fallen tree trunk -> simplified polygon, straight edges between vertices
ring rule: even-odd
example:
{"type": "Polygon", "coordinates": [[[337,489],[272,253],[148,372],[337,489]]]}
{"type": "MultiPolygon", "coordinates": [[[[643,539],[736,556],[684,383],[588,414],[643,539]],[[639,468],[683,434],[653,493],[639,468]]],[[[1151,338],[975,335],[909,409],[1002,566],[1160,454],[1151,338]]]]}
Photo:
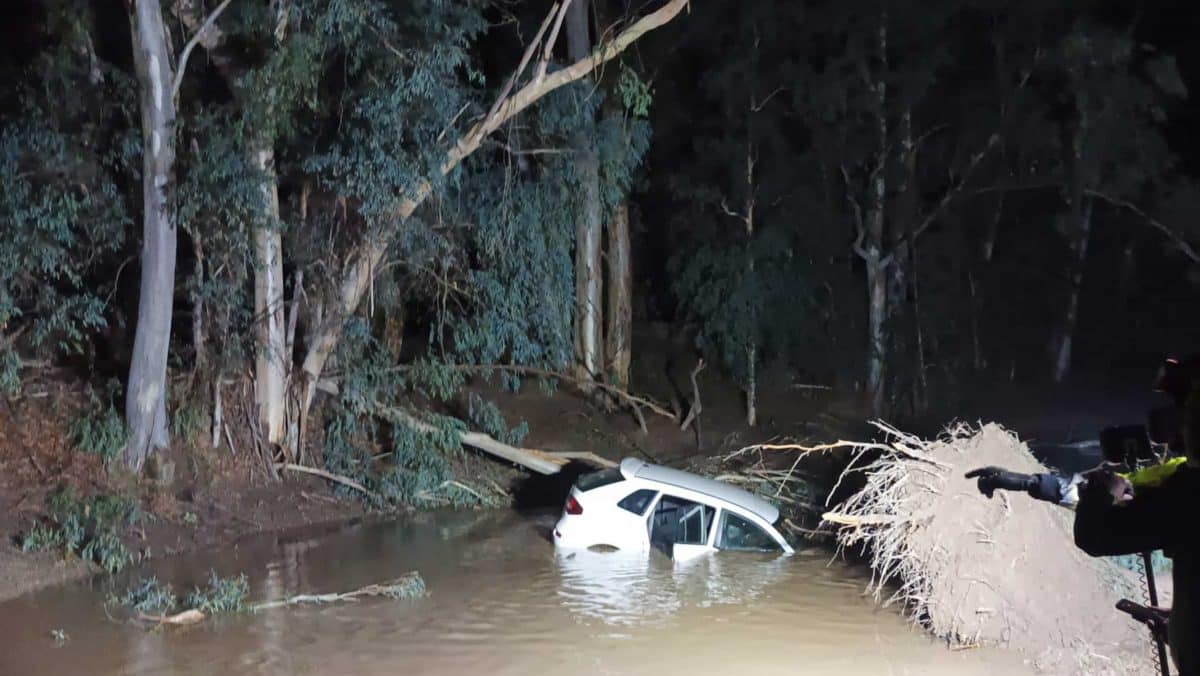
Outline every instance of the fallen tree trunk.
{"type": "MultiPolygon", "coordinates": [[[[556,474],[572,461],[586,461],[604,467],[616,466],[612,461],[588,452],[557,453],[517,447],[506,444],[484,433],[467,431],[460,431],[457,435],[461,443],[544,475],[556,474]]],[[[439,432],[438,428],[431,424],[418,419],[406,411],[396,408],[380,408],[382,414],[417,431],[431,434],[439,432]]]]}
{"type": "MultiPolygon", "coordinates": [[[[590,452],[556,452],[516,447],[502,442],[484,433],[460,430],[457,435],[461,443],[544,475],[555,474],[572,461],[583,461],[602,467],[615,467],[618,463],[590,452]]],[[[399,408],[376,404],[373,409],[381,416],[427,434],[438,433],[438,428],[431,424],[420,420],[407,411],[399,408]]],[[[307,473],[337,481],[334,477],[325,472],[302,466],[288,464],[285,469],[307,473]]],[[[336,384],[328,380],[319,381],[320,390],[336,396],[340,390],[336,384]]],[[[337,482],[370,493],[366,489],[351,480],[337,482]]]]}

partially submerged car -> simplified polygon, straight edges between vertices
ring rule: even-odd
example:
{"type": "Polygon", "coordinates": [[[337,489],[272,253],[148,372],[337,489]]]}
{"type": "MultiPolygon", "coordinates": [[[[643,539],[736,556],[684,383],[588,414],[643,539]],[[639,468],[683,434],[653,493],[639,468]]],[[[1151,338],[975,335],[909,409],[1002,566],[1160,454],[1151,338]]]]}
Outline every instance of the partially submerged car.
{"type": "Polygon", "coordinates": [[[721,550],[793,552],[792,548],[774,526],[779,517],[779,510],[764,499],[730,484],[688,472],[647,463],[635,458],[625,458],[617,467],[581,476],[569,491],[562,516],[554,527],[553,538],[556,547],[568,549],[613,548],[621,550],[647,550],[655,546],[676,560],[688,559],[707,552],[721,550]]]}

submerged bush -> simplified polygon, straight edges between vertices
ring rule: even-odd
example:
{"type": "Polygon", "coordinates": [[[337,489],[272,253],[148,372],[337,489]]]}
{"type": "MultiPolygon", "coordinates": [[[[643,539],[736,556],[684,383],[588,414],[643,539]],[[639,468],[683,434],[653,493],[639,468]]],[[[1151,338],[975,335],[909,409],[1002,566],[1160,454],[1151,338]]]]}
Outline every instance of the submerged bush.
{"type": "Polygon", "coordinates": [[[120,534],[124,529],[136,524],[142,519],[142,513],[133,501],[123,496],[97,495],[84,499],[78,498],[70,488],[47,496],[48,515],[45,520],[34,524],[21,539],[22,551],[42,551],[58,549],[66,556],[75,556],[98,565],[111,574],[119,571],[133,561],[133,555],[120,539],[120,534]]]}
{"type": "Polygon", "coordinates": [[[119,605],[138,612],[159,615],[164,615],[185,610],[198,610],[208,615],[246,611],[245,601],[249,592],[248,580],[244,574],[228,577],[221,577],[214,571],[210,571],[206,588],[194,587],[192,592],[181,600],[174,592],[172,585],[160,582],[156,577],[145,578],[131,585],[122,595],[110,594],[107,600],[109,605],[119,605]]]}
{"type": "Polygon", "coordinates": [[[193,592],[186,597],[184,604],[185,608],[199,610],[209,615],[219,613],[239,612],[245,609],[245,601],[249,592],[249,585],[246,577],[243,573],[233,577],[222,578],[214,571],[210,571],[207,589],[194,588],[193,592]]]}
{"type": "Polygon", "coordinates": [[[120,605],[139,612],[157,614],[165,614],[174,610],[178,604],[178,600],[170,583],[160,583],[156,577],[150,577],[130,586],[122,596],[110,595],[107,601],[109,605],[120,605]]]}

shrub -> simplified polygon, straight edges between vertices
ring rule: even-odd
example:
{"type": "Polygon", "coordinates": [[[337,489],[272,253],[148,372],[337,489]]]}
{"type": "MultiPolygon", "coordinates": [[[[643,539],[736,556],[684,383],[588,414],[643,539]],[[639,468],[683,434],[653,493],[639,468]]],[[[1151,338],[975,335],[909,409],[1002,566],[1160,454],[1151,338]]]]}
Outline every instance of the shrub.
{"type": "Polygon", "coordinates": [[[23,551],[42,551],[60,548],[65,556],[75,556],[98,565],[111,574],[119,571],[134,560],[133,555],[120,539],[120,532],[142,520],[142,513],[133,501],[123,496],[97,495],[81,500],[69,489],[50,494],[47,498],[48,515],[45,521],[36,523],[20,538],[23,551]]]}

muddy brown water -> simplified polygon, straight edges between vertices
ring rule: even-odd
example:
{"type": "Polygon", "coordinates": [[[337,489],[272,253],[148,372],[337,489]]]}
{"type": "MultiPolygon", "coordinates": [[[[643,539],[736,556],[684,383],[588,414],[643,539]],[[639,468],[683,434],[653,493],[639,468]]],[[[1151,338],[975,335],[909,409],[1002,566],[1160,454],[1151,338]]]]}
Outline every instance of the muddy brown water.
{"type": "Polygon", "coordinates": [[[396,522],[348,527],[332,532],[257,537],[231,549],[153,562],[132,573],[133,578],[154,574],[185,590],[214,570],[221,574],[247,572],[254,600],[300,593],[347,591],[418,569],[430,592],[420,600],[367,599],[359,602],[288,608],[226,617],[199,626],[151,632],[107,616],[103,604],[108,582],[68,585],[0,604],[0,674],[405,674],[482,674],[486,676],[541,674],[959,674],[1030,673],[1014,652],[992,649],[953,652],[913,628],[895,609],[880,608],[861,593],[867,580],[860,570],[832,560],[827,550],[802,551],[792,557],[723,553],[679,566],[655,552],[649,557],[610,553],[557,554],[545,536],[555,516],[492,512],[427,513],[396,522]],[[69,638],[59,645],[50,632],[64,631],[69,638]]]}

